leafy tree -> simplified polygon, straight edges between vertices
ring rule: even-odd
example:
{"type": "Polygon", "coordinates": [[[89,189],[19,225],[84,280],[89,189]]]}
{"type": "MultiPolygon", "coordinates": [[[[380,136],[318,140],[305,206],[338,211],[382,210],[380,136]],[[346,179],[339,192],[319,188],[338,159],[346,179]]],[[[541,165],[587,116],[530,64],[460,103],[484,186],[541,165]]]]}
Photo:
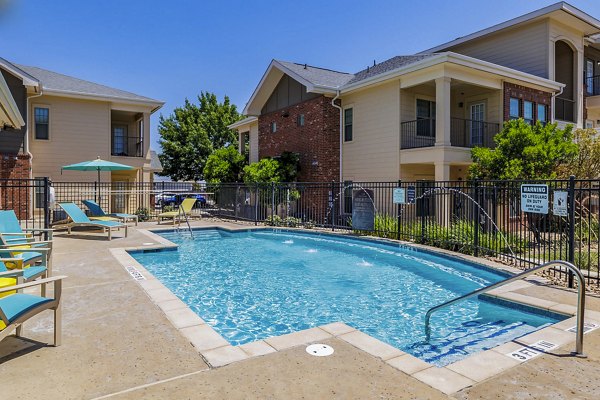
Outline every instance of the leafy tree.
{"type": "Polygon", "coordinates": [[[162,153],[159,157],[163,167],[162,175],[170,176],[174,180],[191,180],[196,181],[203,178],[202,174],[208,157],[214,150],[229,145],[237,146],[237,134],[227,126],[241,119],[235,105],[231,104],[229,99],[226,95],[222,103],[218,102],[216,95],[206,92],[201,92],[198,105],[192,103],[186,99],[183,107],[178,107],[167,117],[160,116],[158,129],[160,136],[159,143],[162,149],[162,153]]]}
{"type": "Polygon", "coordinates": [[[298,173],[300,169],[300,155],[297,153],[286,151],[281,154],[277,159],[280,165],[280,173],[282,182],[295,182],[297,179],[298,173]]]}
{"type": "Polygon", "coordinates": [[[239,182],[245,165],[245,156],[239,153],[235,146],[231,145],[229,146],[218,149],[211,154],[208,158],[205,166],[203,172],[204,179],[208,182],[212,183],[231,182],[239,182]]]}
{"type": "Polygon", "coordinates": [[[538,122],[533,126],[527,123],[522,119],[506,121],[501,132],[494,137],[496,145],[495,149],[485,148],[473,148],[471,152],[473,163],[469,168],[470,179],[552,179],[557,177],[558,167],[562,164],[569,163],[577,154],[577,146],[573,141],[572,127],[568,126],[564,129],[559,129],[556,124],[549,124],[543,125],[538,122]]]}
{"type": "Polygon", "coordinates": [[[253,183],[276,182],[282,182],[281,165],[277,160],[269,158],[262,158],[259,162],[253,163],[245,167],[244,168],[244,182],[248,184],[253,183]]]}
{"type": "Polygon", "coordinates": [[[578,149],[577,155],[559,168],[558,176],[562,178],[567,178],[571,175],[581,179],[594,179],[600,177],[600,138],[594,129],[578,129],[574,131],[574,140],[578,149]]]}

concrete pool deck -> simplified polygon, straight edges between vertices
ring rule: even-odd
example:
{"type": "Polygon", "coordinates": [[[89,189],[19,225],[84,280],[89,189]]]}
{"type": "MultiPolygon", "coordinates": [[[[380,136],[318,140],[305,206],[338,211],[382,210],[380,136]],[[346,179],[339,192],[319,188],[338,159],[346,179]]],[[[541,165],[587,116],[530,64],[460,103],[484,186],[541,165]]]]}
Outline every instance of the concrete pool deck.
{"type": "MultiPolygon", "coordinates": [[[[391,353],[377,357],[363,351],[365,338],[358,332],[343,332],[344,326],[338,325],[311,338],[333,346],[336,352],[331,357],[311,357],[305,351],[305,346],[296,346],[282,337],[266,341],[271,348],[257,345],[243,352],[265,355],[247,357],[218,368],[211,367],[180,330],[185,329],[189,316],[183,310],[178,321],[169,320],[163,310],[176,310],[176,299],[168,306],[158,307],[145,290],[113,256],[114,249],[136,247],[152,241],[143,231],[131,227],[129,237],[106,240],[105,235],[84,233],[69,236],[59,232],[55,237],[54,272],[68,277],[64,284],[63,301],[63,345],[57,348],[45,346],[51,340],[52,320],[50,311],[35,318],[24,325],[24,339],[10,337],[0,342],[0,372],[11,388],[11,398],[79,399],[106,396],[119,399],[158,398],[449,398],[446,394],[432,387],[442,387],[440,383],[451,385],[468,378],[460,373],[427,377],[420,365],[414,365],[413,375],[420,374],[420,380],[396,368],[400,364],[392,360],[406,356],[391,353]]],[[[600,365],[600,329],[585,335],[586,360],[566,356],[573,348],[574,335],[560,347],[526,362],[505,366],[499,374],[469,383],[470,387],[455,393],[450,386],[445,391],[457,398],[544,398],[551,394],[558,398],[600,398],[600,388],[596,378],[600,365]]],[[[536,285],[529,287],[515,288],[514,292],[552,302],[575,305],[575,291],[536,285]]],[[[588,295],[588,317],[600,321],[600,299],[588,295]]],[[[489,359],[489,365],[470,366],[469,370],[483,370],[494,365],[494,359],[489,359]]],[[[156,223],[142,223],[138,228],[157,228],[156,223]]],[[[241,226],[221,221],[220,226],[234,228],[241,226]]],[[[196,227],[210,223],[195,222],[196,227]]]]}

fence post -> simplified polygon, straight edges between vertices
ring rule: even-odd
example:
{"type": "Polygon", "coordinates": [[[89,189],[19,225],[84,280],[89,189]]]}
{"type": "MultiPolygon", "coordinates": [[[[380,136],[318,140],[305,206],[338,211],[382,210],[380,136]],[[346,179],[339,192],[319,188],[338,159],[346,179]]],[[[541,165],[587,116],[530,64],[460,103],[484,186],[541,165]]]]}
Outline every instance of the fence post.
{"type": "MultiPolygon", "coordinates": [[[[571,175],[569,178],[568,197],[569,230],[568,235],[568,261],[575,265],[575,176],[571,175]]],[[[573,272],[569,270],[568,277],[568,287],[573,289],[574,283],[574,279],[573,272]]]]}
{"type": "Polygon", "coordinates": [[[336,217],[335,210],[336,209],[335,202],[335,185],[334,187],[335,181],[332,181],[331,184],[331,225],[332,231],[335,231],[335,226],[334,222],[336,217]]]}
{"type": "MultiPolygon", "coordinates": [[[[479,207],[474,207],[475,213],[474,236],[474,256],[477,257],[479,256],[479,243],[480,221],[480,215],[481,213],[479,207]]],[[[480,196],[479,183],[479,179],[476,179],[474,183],[475,195],[476,204],[480,204],[480,196]]]]}
{"type": "MultiPolygon", "coordinates": [[[[44,202],[43,206],[44,212],[44,229],[49,229],[50,225],[50,219],[49,198],[50,194],[49,185],[49,180],[48,176],[43,178],[44,192],[44,202]]],[[[48,232],[44,232],[44,240],[48,240],[48,232]]]]}
{"type": "MultiPolygon", "coordinates": [[[[426,188],[424,181],[419,181],[417,182],[420,188],[419,193],[421,193],[417,201],[420,201],[421,206],[420,208],[421,216],[420,214],[421,220],[421,243],[425,243],[426,232],[425,201],[425,196],[423,196],[427,193],[425,192],[426,188]]],[[[419,209],[418,206],[417,209],[419,209]]]]}
{"type": "MultiPolygon", "coordinates": [[[[400,240],[400,232],[401,214],[401,205],[399,202],[397,205],[397,240],[400,240]]],[[[401,186],[401,180],[398,180],[398,186],[396,187],[400,188],[401,186]]]]}
{"type": "Polygon", "coordinates": [[[255,227],[258,223],[258,212],[259,194],[259,184],[260,183],[256,182],[255,197],[255,219],[254,217],[255,227]]]}
{"type": "Polygon", "coordinates": [[[272,182],[271,189],[271,223],[274,227],[275,226],[274,219],[275,198],[275,182],[272,182]]]}

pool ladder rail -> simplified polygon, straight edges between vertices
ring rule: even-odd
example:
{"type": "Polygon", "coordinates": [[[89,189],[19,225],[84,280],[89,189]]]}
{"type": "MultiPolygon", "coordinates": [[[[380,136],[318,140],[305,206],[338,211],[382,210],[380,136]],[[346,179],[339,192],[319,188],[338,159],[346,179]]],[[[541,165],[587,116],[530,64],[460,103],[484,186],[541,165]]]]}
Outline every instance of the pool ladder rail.
{"type": "Polygon", "coordinates": [[[578,295],[576,332],[576,347],[573,355],[580,357],[585,357],[583,350],[584,319],[585,305],[585,278],[579,269],[571,263],[560,260],[553,260],[545,263],[533,268],[496,283],[469,293],[433,307],[428,310],[425,316],[425,328],[426,340],[429,341],[431,333],[430,322],[431,315],[435,312],[441,309],[456,303],[492,290],[512,282],[522,279],[539,271],[558,266],[565,267],[574,274],[578,282],[578,295]]]}
{"type": "MultiPolygon", "coordinates": [[[[193,231],[189,222],[188,216],[187,215],[183,209],[182,205],[180,204],[178,208],[180,217],[183,215],[184,218],[186,222],[188,230],[192,239],[194,238],[193,231]]],[[[177,230],[179,230],[179,228],[180,224],[178,224],[177,230]]]]}

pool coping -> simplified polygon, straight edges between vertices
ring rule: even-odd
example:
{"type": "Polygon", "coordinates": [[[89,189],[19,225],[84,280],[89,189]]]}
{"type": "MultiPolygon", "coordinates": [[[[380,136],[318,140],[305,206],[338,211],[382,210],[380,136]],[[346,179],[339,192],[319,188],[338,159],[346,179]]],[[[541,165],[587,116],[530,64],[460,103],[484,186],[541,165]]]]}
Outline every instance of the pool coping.
{"type": "MultiPolygon", "coordinates": [[[[474,353],[463,359],[442,367],[437,367],[347,325],[340,321],[279,336],[275,336],[234,347],[128,253],[132,251],[176,249],[178,245],[155,233],[175,231],[172,227],[158,227],[150,229],[137,229],[154,242],[138,246],[110,249],[111,253],[165,315],[174,327],[188,340],[210,367],[217,368],[239,361],[333,338],[339,339],[381,360],[398,370],[446,394],[451,394],[490,378],[508,369],[575,341],[575,334],[567,331],[575,325],[576,307],[521,294],[515,291],[539,284],[546,284],[547,280],[541,277],[533,276],[490,291],[486,295],[495,298],[571,317],[562,321],[490,349],[474,353]]],[[[373,242],[400,244],[435,254],[440,254],[493,269],[511,273],[522,272],[518,269],[491,261],[428,246],[401,241],[369,237],[361,240],[373,242]]],[[[269,230],[278,229],[271,227],[225,227],[217,225],[208,225],[194,230],[217,229],[230,232],[243,231],[269,230]]],[[[600,312],[586,310],[585,322],[591,324],[594,330],[600,326],[600,312]]],[[[280,230],[315,233],[315,231],[297,228],[285,228],[280,230]]],[[[320,234],[340,236],[337,232],[316,231],[320,234]]]]}

